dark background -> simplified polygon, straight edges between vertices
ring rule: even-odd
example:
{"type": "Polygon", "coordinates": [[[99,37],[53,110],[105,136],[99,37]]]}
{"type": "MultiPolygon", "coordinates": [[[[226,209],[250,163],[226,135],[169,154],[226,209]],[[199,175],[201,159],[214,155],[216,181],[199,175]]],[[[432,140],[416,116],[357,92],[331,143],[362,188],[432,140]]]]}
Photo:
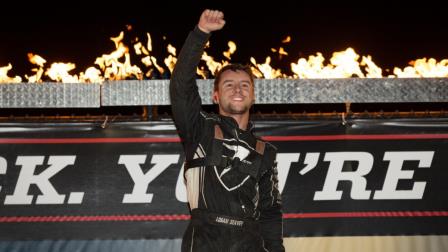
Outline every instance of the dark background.
{"type": "MultiPolygon", "coordinates": [[[[153,1],[74,1],[49,3],[44,1],[36,2],[16,1],[2,8],[0,35],[0,67],[11,63],[13,68],[9,75],[29,75],[34,66],[28,62],[27,53],[32,52],[41,56],[47,60],[46,66],[55,61],[72,62],[78,66],[72,73],[78,73],[93,65],[96,57],[109,53],[116,47],[108,38],[117,36],[128,24],[134,28],[126,33],[125,42],[129,47],[133,39],[138,36],[146,45],[146,32],[150,32],[153,40],[153,54],[157,57],[159,64],[163,65],[162,61],[167,55],[166,46],[169,42],[179,50],[189,30],[196,24],[201,12],[205,7],[224,10],[227,23],[223,30],[214,34],[211,40],[211,48],[207,51],[218,60],[224,59],[221,53],[227,49],[227,42],[231,40],[237,43],[237,50],[231,61],[249,63],[249,59],[252,55],[258,62],[264,62],[266,56],[273,56],[272,65],[290,74],[288,65],[301,57],[307,57],[321,51],[326,59],[330,58],[332,52],[344,50],[348,47],[353,47],[359,55],[372,55],[374,62],[385,70],[384,75],[395,66],[402,68],[408,65],[409,61],[424,57],[435,57],[438,61],[448,58],[448,34],[446,9],[439,3],[429,1],[413,4],[406,2],[401,4],[390,2],[364,2],[355,4],[343,1],[328,3],[322,1],[311,3],[303,1],[273,1],[269,2],[253,1],[199,2],[184,3],[180,1],[157,2],[153,1]],[[290,54],[281,60],[270,49],[282,47],[290,54]],[[288,44],[280,43],[287,35],[291,36],[292,42],[288,44]]],[[[139,58],[132,58],[132,63],[138,64],[139,58]]]]}

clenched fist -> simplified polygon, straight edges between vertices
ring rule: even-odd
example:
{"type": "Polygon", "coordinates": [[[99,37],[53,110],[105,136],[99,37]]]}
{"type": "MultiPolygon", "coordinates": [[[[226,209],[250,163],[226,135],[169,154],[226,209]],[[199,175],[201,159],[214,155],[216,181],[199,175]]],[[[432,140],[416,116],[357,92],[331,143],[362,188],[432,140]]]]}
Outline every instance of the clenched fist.
{"type": "Polygon", "coordinates": [[[216,10],[211,10],[205,9],[207,10],[204,10],[200,17],[199,23],[198,24],[198,28],[202,31],[208,33],[222,29],[225,24],[224,16],[223,12],[216,10]]]}

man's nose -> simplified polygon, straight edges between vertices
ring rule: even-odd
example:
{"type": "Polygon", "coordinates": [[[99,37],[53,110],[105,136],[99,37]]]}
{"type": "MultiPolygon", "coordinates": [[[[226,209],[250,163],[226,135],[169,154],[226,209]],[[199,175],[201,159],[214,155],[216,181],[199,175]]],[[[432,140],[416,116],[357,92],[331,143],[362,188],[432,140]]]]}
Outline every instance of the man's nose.
{"type": "Polygon", "coordinates": [[[235,91],[239,92],[241,89],[241,84],[235,84],[233,88],[234,88],[235,91]]]}

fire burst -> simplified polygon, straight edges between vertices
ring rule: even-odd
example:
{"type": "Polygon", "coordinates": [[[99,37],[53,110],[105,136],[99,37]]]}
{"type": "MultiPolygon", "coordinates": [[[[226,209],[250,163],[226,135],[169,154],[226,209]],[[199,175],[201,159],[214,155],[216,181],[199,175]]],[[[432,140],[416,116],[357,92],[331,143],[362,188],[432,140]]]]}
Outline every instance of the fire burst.
{"type": "MultiPolygon", "coordinates": [[[[149,69],[143,70],[131,63],[130,48],[123,43],[124,32],[120,32],[119,36],[110,38],[115,45],[115,50],[108,54],[104,54],[96,59],[93,66],[88,67],[85,71],[77,74],[70,74],[77,66],[73,63],[54,62],[48,67],[44,66],[47,62],[43,57],[32,53],[27,54],[29,61],[36,67],[30,70],[35,74],[29,76],[25,75],[26,81],[30,83],[41,83],[44,75],[55,82],[72,83],[101,83],[105,81],[152,78],[154,70],[161,75],[167,70],[172,72],[177,61],[176,48],[169,43],[167,47],[168,56],[162,61],[166,68],[160,66],[156,59],[152,54],[152,40],[148,32],[146,47],[137,38],[132,47],[136,55],[141,57],[140,61],[149,69]]],[[[333,53],[328,62],[319,52],[306,58],[300,58],[295,62],[290,63],[290,75],[286,74],[282,69],[276,69],[271,64],[271,57],[266,57],[264,63],[258,63],[254,57],[250,57],[251,67],[256,77],[269,79],[282,78],[349,78],[355,77],[362,78],[373,78],[396,77],[400,78],[431,77],[448,77],[448,59],[444,59],[438,62],[435,58],[422,58],[409,62],[409,66],[402,69],[397,67],[393,68],[393,75],[384,76],[381,68],[374,63],[370,55],[364,56],[358,55],[352,47],[342,51],[333,53]]],[[[198,67],[197,74],[205,79],[211,76],[220,68],[228,64],[237,49],[237,45],[232,41],[228,41],[228,50],[223,52],[224,60],[217,61],[205,51],[200,59],[205,62],[205,66],[198,67]]],[[[21,83],[25,79],[19,76],[8,77],[8,73],[12,68],[12,64],[0,68],[0,83],[21,83]]],[[[271,48],[272,53],[278,53],[280,59],[288,54],[282,46],[277,49],[271,48]]],[[[281,43],[291,43],[291,37],[287,36],[281,43]]]]}

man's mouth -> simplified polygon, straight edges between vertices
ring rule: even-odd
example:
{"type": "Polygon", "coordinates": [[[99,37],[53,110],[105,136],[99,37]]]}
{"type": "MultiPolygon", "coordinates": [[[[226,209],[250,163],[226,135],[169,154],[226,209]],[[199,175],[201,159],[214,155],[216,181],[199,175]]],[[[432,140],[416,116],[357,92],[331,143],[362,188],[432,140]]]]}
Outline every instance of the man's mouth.
{"type": "Polygon", "coordinates": [[[240,96],[233,96],[231,99],[234,101],[243,101],[244,99],[244,97],[240,96]]]}

